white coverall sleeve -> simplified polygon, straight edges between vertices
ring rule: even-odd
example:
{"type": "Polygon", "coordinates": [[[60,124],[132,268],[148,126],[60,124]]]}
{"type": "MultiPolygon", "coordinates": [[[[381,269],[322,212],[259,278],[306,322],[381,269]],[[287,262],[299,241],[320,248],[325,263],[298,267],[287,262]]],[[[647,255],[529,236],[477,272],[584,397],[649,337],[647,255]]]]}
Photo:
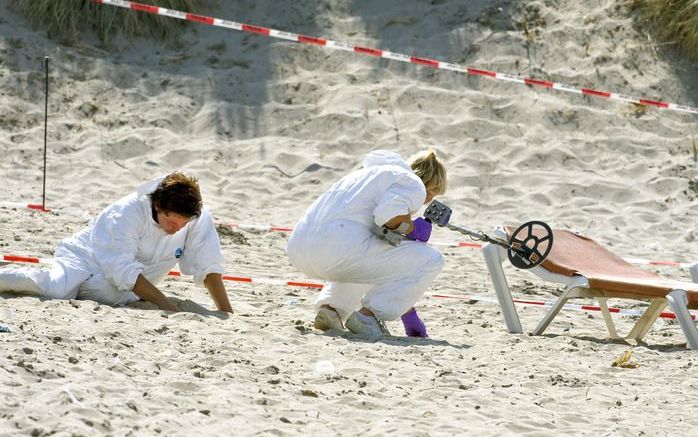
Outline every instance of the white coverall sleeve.
{"type": "Polygon", "coordinates": [[[184,251],[179,261],[180,270],[184,274],[193,276],[194,283],[200,286],[204,286],[204,280],[208,274],[213,273],[224,274],[224,257],[220,245],[219,237],[214,225],[213,218],[207,210],[203,208],[200,216],[195,221],[187,236],[184,251]]]}
{"type": "Polygon", "coordinates": [[[374,219],[377,226],[382,226],[391,219],[397,216],[416,213],[423,203],[426,197],[426,189],[422,183],[404,176],[401,180],[390,186],[381,197],[374,211],[374,219]]]}
{"type": "Polygon", "coordinates": [[[143,271],[143,264],[135,259],[138,247],[139,237],[145,224],[137,209],[129,206],[119,209],[114,209],[98,217],[94,223],[90,237],[92,247],[96,260],[106,279],[113,283],[116,288],[121,291],[132,291],[138,277],[143,271]]]}

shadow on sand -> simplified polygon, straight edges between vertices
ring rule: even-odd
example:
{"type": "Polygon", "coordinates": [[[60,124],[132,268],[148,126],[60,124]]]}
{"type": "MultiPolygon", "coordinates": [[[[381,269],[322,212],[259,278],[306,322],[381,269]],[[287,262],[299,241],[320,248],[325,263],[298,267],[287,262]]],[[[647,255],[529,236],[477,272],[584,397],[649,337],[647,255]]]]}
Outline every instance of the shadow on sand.
{"type": "Polygon", "coordinates": [[[353,342],[362,343],[375,343],[379,342],[387,345],[398,346],[440,347],[448,347],[465,350],[472,347],[467,344],[454,344],[446,340],[440,339],[399,336],[388,336],[375,340],[367,339],[348,331],[329,330],[323,333],[316,331],[312,331],[318,335],[322,335],[332,337],[340,337],[353,342]]]}

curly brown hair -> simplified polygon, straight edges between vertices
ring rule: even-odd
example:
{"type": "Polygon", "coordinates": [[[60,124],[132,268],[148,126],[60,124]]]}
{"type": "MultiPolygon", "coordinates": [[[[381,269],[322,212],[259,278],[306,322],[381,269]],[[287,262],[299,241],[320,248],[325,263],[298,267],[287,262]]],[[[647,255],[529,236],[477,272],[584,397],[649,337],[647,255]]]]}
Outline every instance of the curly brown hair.
{"type": "Polygon", "coordinates": [[[173,172],[165,177],[160,183],[154,192],[149,194],[152,203],[157,209],[178,214],[187,217],[200,216],[202,205],[202,200],[197,178],[186,175],[180,172],[173,172]]]}

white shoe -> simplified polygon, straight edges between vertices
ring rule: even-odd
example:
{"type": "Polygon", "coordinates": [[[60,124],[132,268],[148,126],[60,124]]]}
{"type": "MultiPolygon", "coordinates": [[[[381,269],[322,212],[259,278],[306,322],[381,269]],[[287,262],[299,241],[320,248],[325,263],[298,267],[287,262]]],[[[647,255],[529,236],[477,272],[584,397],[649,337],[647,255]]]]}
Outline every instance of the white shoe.
{"type": "Polygon", "coordinates": [[[323,331],[334,330],[345,330],[343,325],[340,317],[336,311],[332,309],[325,307],[320,307],[316,316],[314,323],[315,328],[323,331]]]}
{"type": "Polygon", "coordinates": [[[390,333],[384,323],[373,316],[367,316],[356,311],[354,311],[347,320],[346,325],[347,329],[354,333],[369,339],[378,339],[386,336],[390,336],[390,333]]]}

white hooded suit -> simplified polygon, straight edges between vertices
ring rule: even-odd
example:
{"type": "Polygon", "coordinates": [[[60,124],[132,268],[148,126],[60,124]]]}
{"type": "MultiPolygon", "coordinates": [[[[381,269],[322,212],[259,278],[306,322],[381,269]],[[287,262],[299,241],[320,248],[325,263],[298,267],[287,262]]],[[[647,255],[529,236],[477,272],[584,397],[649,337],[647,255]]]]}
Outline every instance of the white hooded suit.
{"type": "Polygon", "coordinates": [[[10,290],[33,293],[43,297],[61,299],[89,299],[112,305],[123,305],[140,299],[131,291],[140,273],[154,285],[162,280],[178,262],[182,274],[194,276],[194,282],[200,285],[209,273],[223,273],[224,259],[212,217],[205,208],[184,227],[172,235],[165,233],[154,220],[149,193],[153,192],[164,177],[160,177],[141,186],[138,190],[107,207],[83,230],[59,243],[54,255],[53,266],[49,269],[11,266],[0,268],[0,291],[10,290]]]}
{"type": "Polygon", "coordinates": [[[353,172],[338,181],[309,207],[304,217],[296,226],[289,240],[287,250],[290,262],[305,274],[329,281],[316,300],[316,306],[328,305],[334,308],[343,319],[362,306],[369,308],[380,320],[395,320],[416,303],[443,267],[443,258],[440,252],[422,242],[406,240],[396,247],[378,237],[376,231],[389,220],[397,216],[416,213],[423,206],[426,196],[426,189],[420,178],[416,176],[408,164],[395,153],[378,150],[367,155],[362,169],[353,172]]]}

